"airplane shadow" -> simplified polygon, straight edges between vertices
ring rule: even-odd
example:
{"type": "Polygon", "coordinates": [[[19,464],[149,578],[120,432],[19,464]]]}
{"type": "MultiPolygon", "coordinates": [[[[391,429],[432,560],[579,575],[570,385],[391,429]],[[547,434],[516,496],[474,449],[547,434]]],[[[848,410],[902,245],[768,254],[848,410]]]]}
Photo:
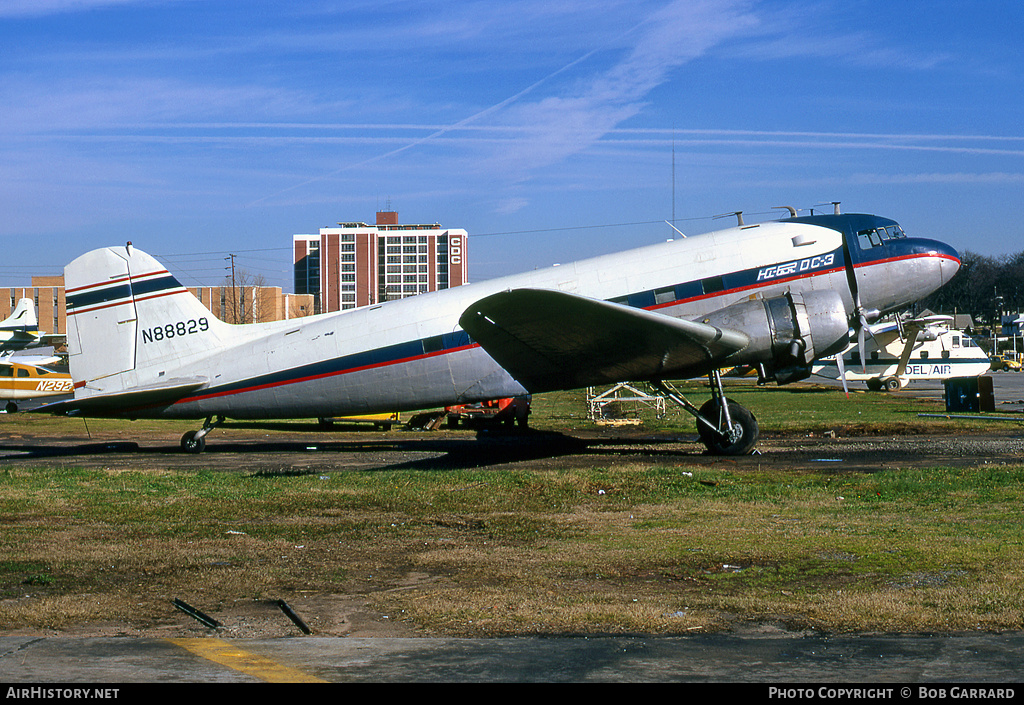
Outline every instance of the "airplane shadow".
{"type": "Polygon", "coordinates": [[[75,457],[130,454],[149,461],[173,457],[190,466],[216,469],[233,460],[248,467],[252,476],[320,473],[332,466],[344,470],[350,458],[353,470],[418,470],[429,471],[483,468],[577,456],[589,458],[588,464],[600,463],[602,458],[639,457],[691,458],[704,453],[704,447],[693,437],[663,436],[579,438],[562,433],[524,430],[494,432],[482,430],[471,436],[456,438],[391,438],[328,440],[266,440],[242,441],[210,435],[204,453],[197,455],[186,454],[177,445],[143,446],[130,440],[74,444],[50,444],[45,441],[0,445],[0,465],[6,460],[61,460],[72,465],[75,457]],[[378,465],[372,461],[373,456],[400,456],[406,453],[416,456],[407,460],[382,459],[378,465]]]}

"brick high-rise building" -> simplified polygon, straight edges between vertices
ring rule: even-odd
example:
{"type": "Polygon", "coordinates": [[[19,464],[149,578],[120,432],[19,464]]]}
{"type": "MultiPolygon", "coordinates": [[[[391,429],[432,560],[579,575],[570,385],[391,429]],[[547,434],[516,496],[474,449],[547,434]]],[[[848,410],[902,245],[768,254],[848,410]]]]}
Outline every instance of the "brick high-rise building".
{"type": "Polygon", "coordinates": [[[378,211],[375,225],[358,222],[339,223],[337,228],[321,228],[318,234],[293,235],[295,294],[313,294],[317,312],[329,312],[353,308],[461,285],[468,282],[467,251],[467,232],[460,229],[444,229],[438,224],[399,224],[396,211],[378,211]]]}

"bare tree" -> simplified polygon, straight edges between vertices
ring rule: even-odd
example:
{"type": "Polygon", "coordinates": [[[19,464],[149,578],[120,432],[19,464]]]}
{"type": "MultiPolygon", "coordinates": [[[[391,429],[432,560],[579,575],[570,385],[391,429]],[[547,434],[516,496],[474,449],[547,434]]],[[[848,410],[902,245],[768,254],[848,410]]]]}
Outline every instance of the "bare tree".
{"type": "Polygon", "coordinates": [[[262,274],[254,274],[244,269],[232,267],[232,274],[226,277],[223,285],[224,293],[224,304],[223,319],[229,323],[252,323],[267,320],[270,312],[265,309],[262,293],[266,287],[265,278],[262,274]]]}

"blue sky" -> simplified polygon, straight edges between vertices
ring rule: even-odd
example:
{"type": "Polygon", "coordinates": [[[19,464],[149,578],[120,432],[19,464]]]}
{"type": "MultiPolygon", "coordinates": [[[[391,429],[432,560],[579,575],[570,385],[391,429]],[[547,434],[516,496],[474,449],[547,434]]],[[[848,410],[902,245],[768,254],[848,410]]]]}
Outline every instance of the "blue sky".
{"type": "Polygon", "coordinates": [[[774,205],[825,210],[837,199],[845,210],[892,216],[912,235],[933,236],[962,249],[995,256],[1024,250],[1024,65],[1018,46],[1024,11],[1019,0],[967,3],[942,0],[684,0],[575,0],[278,2],[213,0],[0,0],[0,281],[3,286],[27,285],[31,274],[53,274],[85,250],[129,241],[162,259],[188,285],[220,283],[230,253],[239,266],[291,291],[291,236],[349,220],[370,221],[389,204],[403,222],[436,222],[470,232],[470,279],[478,280],[671,238],[668,219],[689,236],[733,224],[713,216],[743,210],[748,223],[775,217],[774,205]]]}

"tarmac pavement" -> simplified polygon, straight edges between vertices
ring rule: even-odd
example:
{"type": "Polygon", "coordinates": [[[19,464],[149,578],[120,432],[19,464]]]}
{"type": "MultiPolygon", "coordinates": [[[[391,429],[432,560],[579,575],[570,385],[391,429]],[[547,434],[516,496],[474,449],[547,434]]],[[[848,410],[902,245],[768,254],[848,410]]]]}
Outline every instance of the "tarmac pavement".
{"type": "MultiPolygon", "coordinates": [[[[901,695],[899,685],[923,683],[1009,685],[1020,683],[1024,665],[1024,633],[1002,634],[916,635],[719,634],[682,637],[625,636],[548,638],[536,637],[480,639],[432,638],[328,638],[306,637],[223,641],[215,637],[175,641],[165,639],[0,637],[0,692],[27,684],[254,683],[260,682],[395,683],[505,683],[666,682],[759,684],[780,687],[796,684],[897,684],[891,699],[918,698],[917,687],[901,695]]],[[[1024,687],[1016,687],[1015,697],[1024,692],[1024,687]]]]}
{"type": "MultiPolygon", "coordinates": [[[[993,394],[995,402],[995,413],[1015,413],[1024,411],[1024,373],[999,371],[986,373],[993,381],[993,394]]],[[[945,386],[943,380],[912,380],[902,389],[894,393],[900,395],[943,400],[945,386]]],[[[842,382],[812,375],[806,382],[839,387],[842,382]]],[[[849,390],[864,390],[867,386],[862,382],[848,382],[849,390]]],[[[887,392],[877,392],[882,395],[887,392]]]]}

